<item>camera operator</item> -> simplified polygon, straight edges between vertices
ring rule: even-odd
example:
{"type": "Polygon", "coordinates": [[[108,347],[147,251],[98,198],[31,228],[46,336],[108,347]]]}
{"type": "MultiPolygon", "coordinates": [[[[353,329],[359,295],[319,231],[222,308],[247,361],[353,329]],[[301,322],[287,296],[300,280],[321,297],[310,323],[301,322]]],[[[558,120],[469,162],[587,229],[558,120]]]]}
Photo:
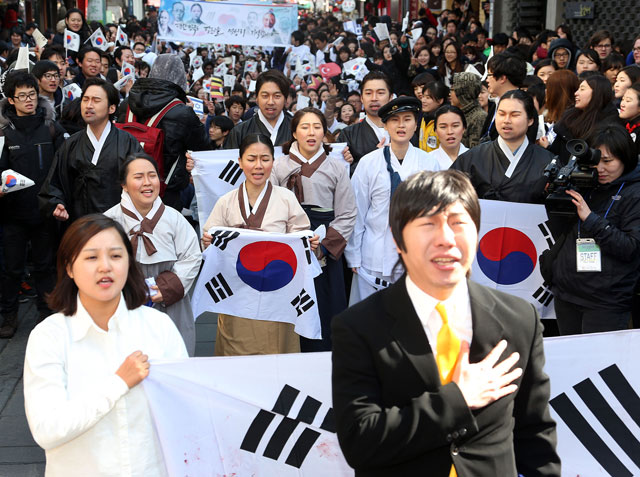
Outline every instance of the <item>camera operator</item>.
{"type": "Polygon", "coordinates": [[[611,331],[628,328],[631,315],[631,306],[640,258],[640,170],[633,142],[625,128],[617,124],[610,124],[596,129],[590,142],[592,147],[600,151],[600,160],[597,166],[598,182],[597,187],[581,195],[577,190],[566,190],[576,208],[578,219],[558,242],[559,249],[556,258],[552,263],[552,290],[555,296],[555,308],[559,330],[562,335],[611,331]]]}

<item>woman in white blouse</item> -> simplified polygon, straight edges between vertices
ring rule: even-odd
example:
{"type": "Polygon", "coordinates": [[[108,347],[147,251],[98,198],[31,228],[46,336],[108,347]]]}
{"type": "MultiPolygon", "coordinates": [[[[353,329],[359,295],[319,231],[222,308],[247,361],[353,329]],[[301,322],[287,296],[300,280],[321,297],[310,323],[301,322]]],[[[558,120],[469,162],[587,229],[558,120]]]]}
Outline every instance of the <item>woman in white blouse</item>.
{"type": "Polygon", "coordinates": [[[436,110],[434,121],[434,129],[439,141],[440,146],[427,155],[431,158],[437,160],[442,171],[449,168],[457,158],[461,154],[469,149],[461,142],[467,126],[466,120],[463,111],[457,107],[449,105],[444,105],[436,110]]]}
{"type": "Polygon", "coordinates": [[[49,297],[49,308],[59,311],[38,325],[31,334],[27,346],[24,371],[24,388],[26,416],[34,439],[46,452],[46,476],[151,476],[166,475],[162,454],[154,429],[147,399],[139,383],[149,375],[149,359],[188,357],[184,343],[176,327],[167,315],[143,305],[148,298],[144,277],[135,261],[130,242],[119,224],[101,214],[92,214],[76,220],[64,235],[58,251],[58,274],[56,287],[49,297]]]}

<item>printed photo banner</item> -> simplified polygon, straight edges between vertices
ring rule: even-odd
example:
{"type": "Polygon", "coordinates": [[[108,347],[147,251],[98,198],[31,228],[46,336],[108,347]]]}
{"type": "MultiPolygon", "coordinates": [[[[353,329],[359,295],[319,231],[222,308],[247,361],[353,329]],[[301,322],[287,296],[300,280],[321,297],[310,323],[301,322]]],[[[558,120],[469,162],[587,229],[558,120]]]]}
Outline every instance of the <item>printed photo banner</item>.
{"type": "Polygon", "coordinates": [[[220,44],[274,46],[289,46],[291,33],[298,29],[297,12],[297,4],[250,4],[221,1],[211,2],[168,0],[162,0],[158,17],[158,38],[172,41],[197,42],[203,44],[220,44]]]}
{"type": "MultiPolygon", "coordinates": [[[[337,440],[331,395],[331,354],[327,352],[277,355],[187,359],[178,361],[152,362],[149,377],[142,382],[149,401],[169,475],[246,475],[292,477],[350,477],[355,474],[345,461],[337,440]]],[[[640,342],[640,330],[545,338],[546,371],[551,383],[550,405],[552,416],[557,423],[558,445],[557,450],[562,462],[562,476],[640,476],[640,399],[640,372],[637,365],[640,342]],[[587,353],[590,359],[578,359],[587,353]]]]}

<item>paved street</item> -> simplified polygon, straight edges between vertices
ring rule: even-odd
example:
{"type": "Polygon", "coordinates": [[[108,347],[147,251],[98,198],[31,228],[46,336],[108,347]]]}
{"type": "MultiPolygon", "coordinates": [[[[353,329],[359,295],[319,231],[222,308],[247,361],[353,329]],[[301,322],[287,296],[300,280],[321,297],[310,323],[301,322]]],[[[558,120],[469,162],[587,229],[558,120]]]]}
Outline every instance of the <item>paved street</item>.
{"type": "MultiPolygon", "coordinates": [[[[45,459],[44,451],[36,444],[31,436],[25,417],[22,378],[24,355],[29,333],[36,324],[37,312],[34,299],[20,305],[20,324],[17,334],[10,340],[0,340],[0,477],[39,477],[44,475],[45,459]]],[[[196,356],[212,356],[217,320],[214,314],[202,315],[196,326],[197,343],[196,348],[196,356]]]]}

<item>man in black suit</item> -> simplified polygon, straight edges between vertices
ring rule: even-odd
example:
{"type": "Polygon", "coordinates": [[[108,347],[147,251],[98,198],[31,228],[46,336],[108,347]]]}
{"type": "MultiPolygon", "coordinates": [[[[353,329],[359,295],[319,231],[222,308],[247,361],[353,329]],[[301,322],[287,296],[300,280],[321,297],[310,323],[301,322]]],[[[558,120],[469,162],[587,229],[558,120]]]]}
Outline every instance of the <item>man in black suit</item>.
{"type": "Polygon", "coordinates": [[[421,172],[404,181],[393,194],[390,211],[391,230],[407,273],[401,280],[333,318],[333,401],[339,441],[348,463],[356,469],[356,476],[475,476],[508,477],[560,476],[560,462],[556,452],[556,430],[549,412],[549,380],[543,371],[544,360],[542,326],[533,306],[518,298],[479,285],[467,280],[477,246],[481,210],[472,184],[462,173],[450,171],[421,172]]]}

